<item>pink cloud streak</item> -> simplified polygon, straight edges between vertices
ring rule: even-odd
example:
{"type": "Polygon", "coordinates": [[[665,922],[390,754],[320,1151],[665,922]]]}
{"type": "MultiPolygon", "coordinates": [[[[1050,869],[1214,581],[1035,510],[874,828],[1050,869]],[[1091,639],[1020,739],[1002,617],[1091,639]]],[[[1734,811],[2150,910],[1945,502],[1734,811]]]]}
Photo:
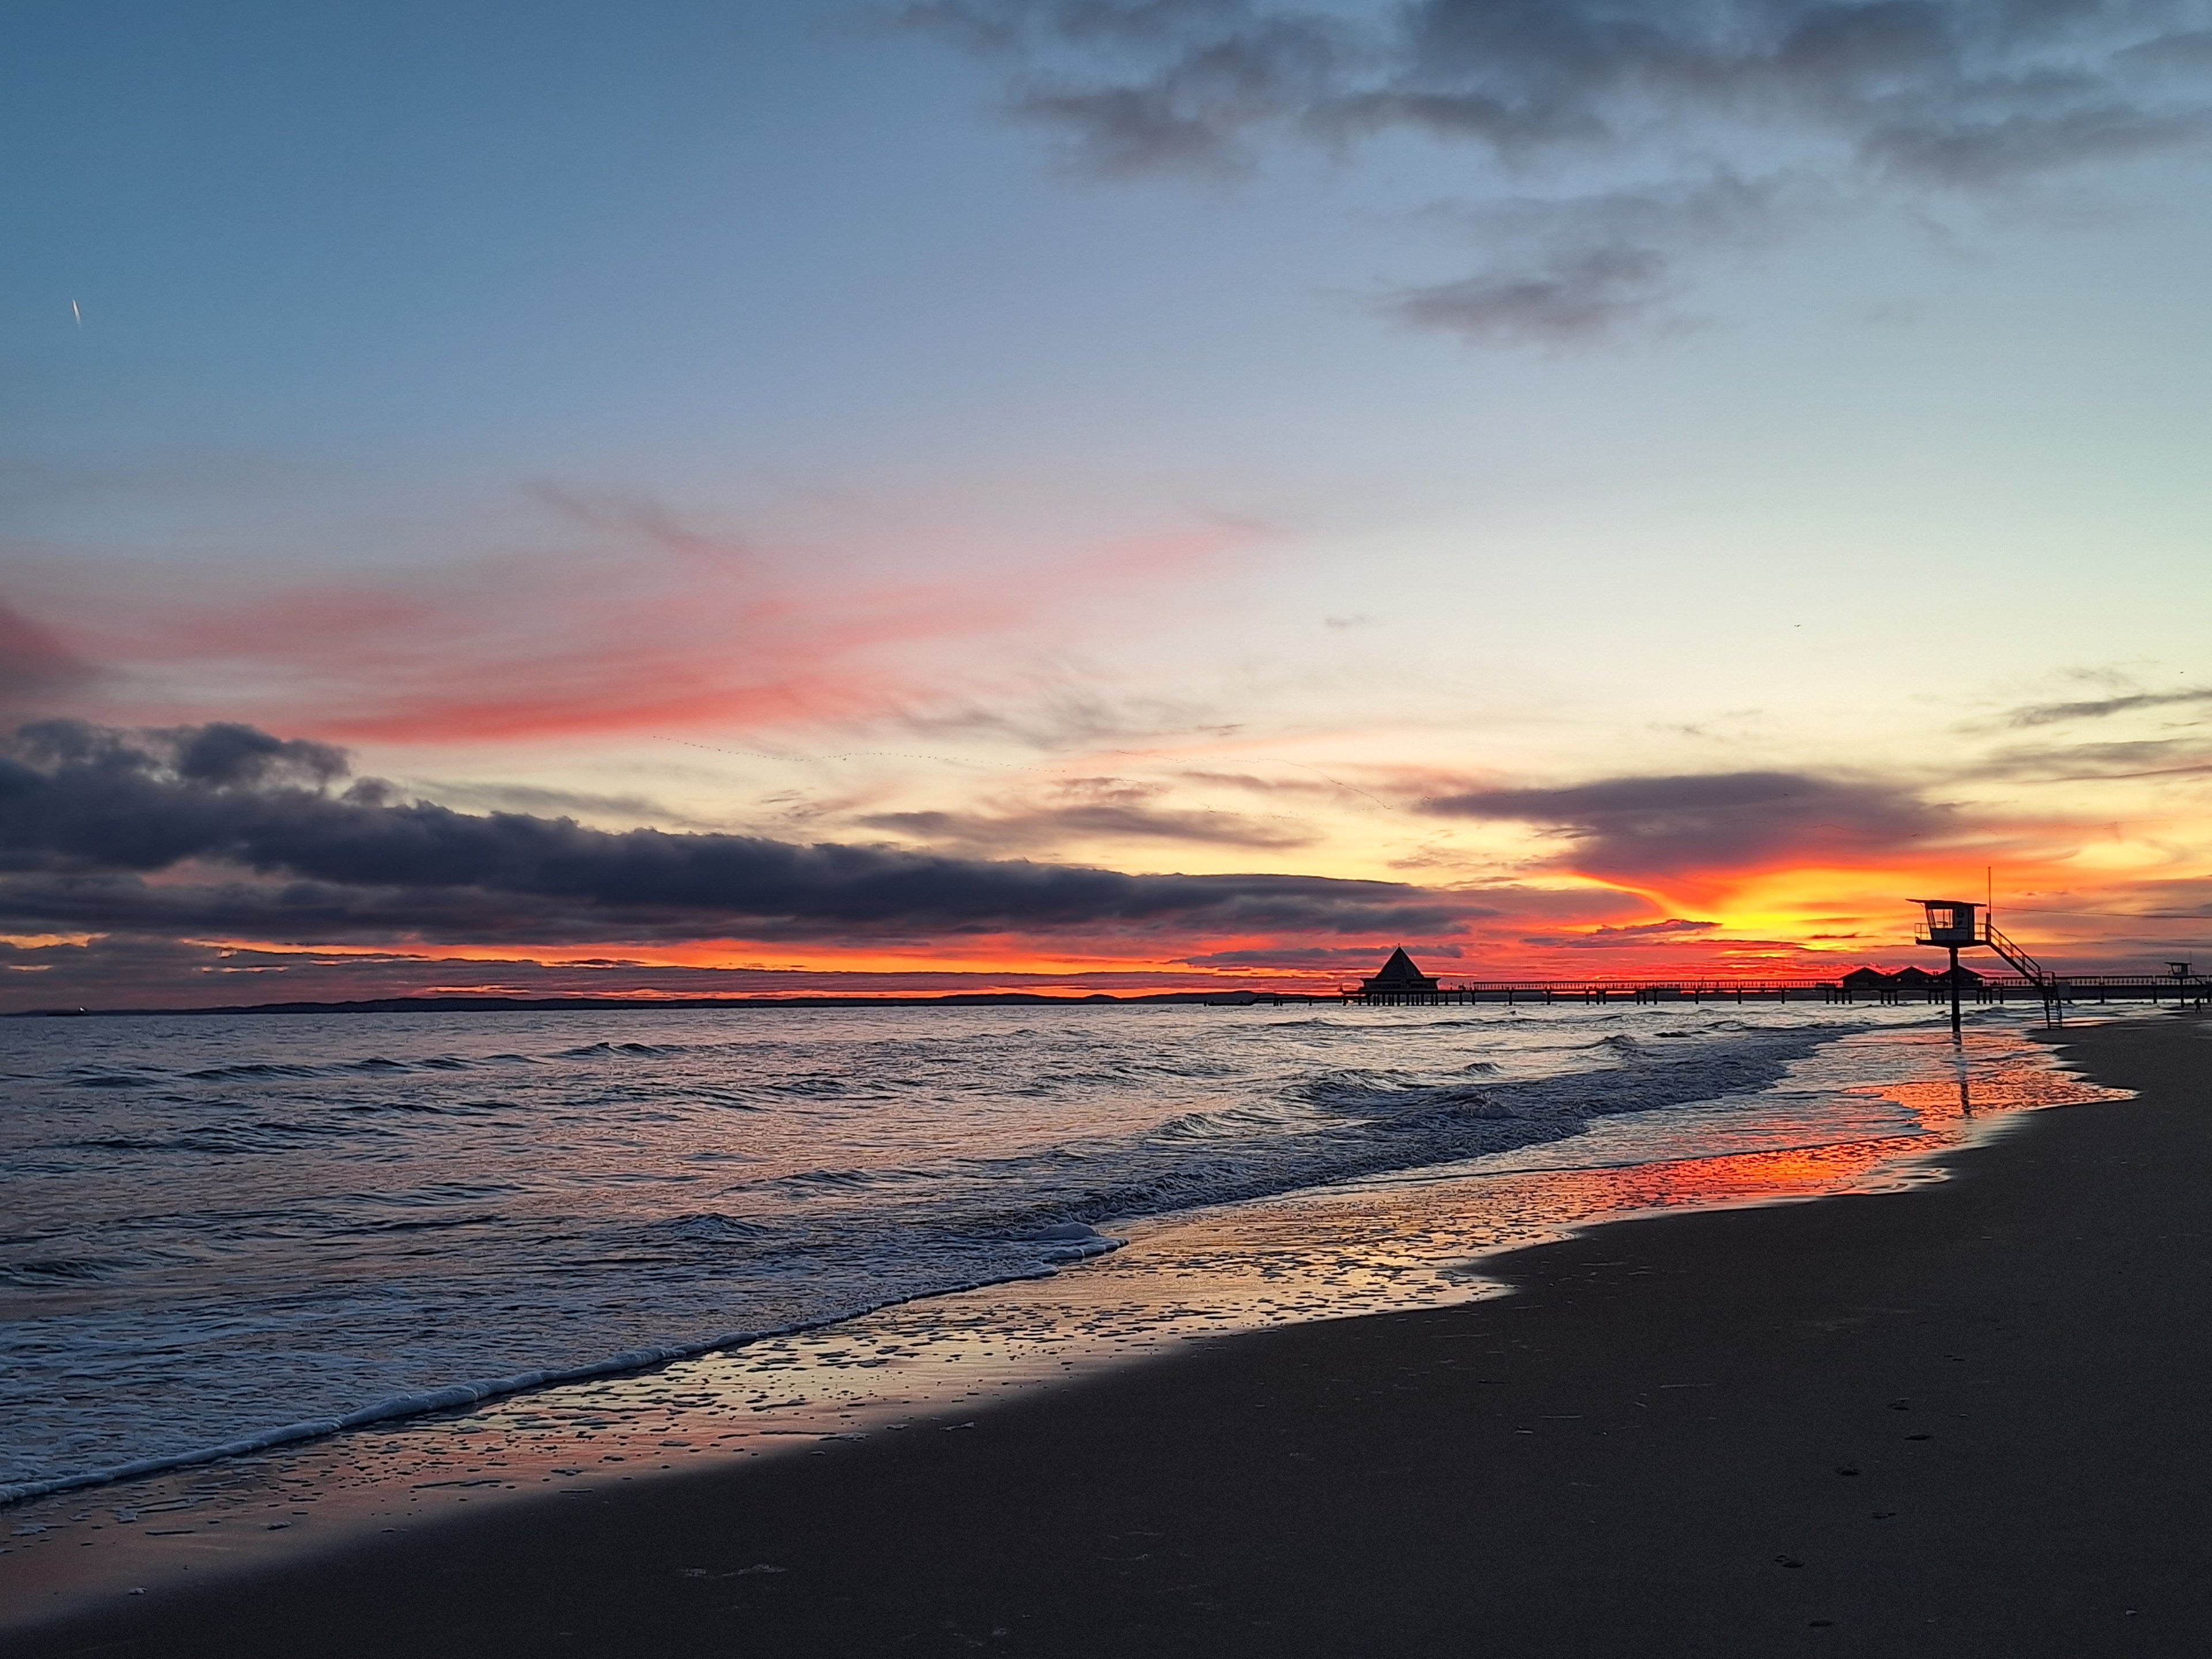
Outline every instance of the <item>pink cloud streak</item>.
{"type": "Polygon", "coordinates": [[[680,529],[653,508],[556,500],[587,539],[585,546],[481,556],[437,566],[285,582],[236,565],[190,569],[74,562],[28,573],[52,639],[107,672],[103,714],[146,722],[216,714],[312,729],[335,740],[415,743],[532,739],[708,725],[757,726],[859,716],[921,700],[971,673],[977,644],[1060,635],[1132,592],[1211,566],[1247,536],[1218,527],[1053,550],[1013,568],[954,555],[932,576],[889,580],[819,550],[763,550],[680,529]]]}

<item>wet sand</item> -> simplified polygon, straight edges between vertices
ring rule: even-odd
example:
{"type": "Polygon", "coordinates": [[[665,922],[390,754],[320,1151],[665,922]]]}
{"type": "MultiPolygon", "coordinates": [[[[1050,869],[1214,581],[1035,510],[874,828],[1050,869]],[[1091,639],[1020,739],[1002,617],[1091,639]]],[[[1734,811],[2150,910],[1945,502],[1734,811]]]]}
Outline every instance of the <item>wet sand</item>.
{"type": "Polygon", "coordinates": [[[1954,1179],[1894,1192],[1621,1223],[1484,1265],[1521,1289],[1505,1299],[1224,1337],[1123,1370],[817,1453],[518,1503],[202,1587],[169,1585],[7,1640],[14,1654],[2161,1654],[2204,1651],[2212,1633],[2212,1027],[2168,1018],[2070,1033],[2067,1057],[2139,1099],[2032,1114],[1948,1161],[1954,1179]]]}

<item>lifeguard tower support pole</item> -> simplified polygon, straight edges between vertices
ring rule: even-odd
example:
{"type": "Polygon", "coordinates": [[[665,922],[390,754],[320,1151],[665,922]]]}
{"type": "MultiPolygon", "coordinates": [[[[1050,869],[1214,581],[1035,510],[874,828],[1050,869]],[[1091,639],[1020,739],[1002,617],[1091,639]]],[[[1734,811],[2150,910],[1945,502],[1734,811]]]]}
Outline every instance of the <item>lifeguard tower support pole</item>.
{"type": "Polygon", "coordinates": [[[1987,945],[1990,941],[1976,928],[1976,904],[1972,901],[1942,900],[1918,900],[1925,910],[1925,933],[1914,939],[1917,945],[1946,947],[1949,960],[1948,975],[1951,1027],[1955,1036],[1961,1031],[1961,1006],[1959,952],[1961,948],[1987,945]]]}

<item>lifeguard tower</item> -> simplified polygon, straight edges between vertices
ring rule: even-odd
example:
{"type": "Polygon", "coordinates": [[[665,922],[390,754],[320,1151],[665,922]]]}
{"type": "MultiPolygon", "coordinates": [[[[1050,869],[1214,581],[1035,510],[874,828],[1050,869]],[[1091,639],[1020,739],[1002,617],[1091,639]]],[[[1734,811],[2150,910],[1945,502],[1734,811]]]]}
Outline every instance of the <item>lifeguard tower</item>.
{"type": "Polygon", "coordinates": [[[1947,948],[1950,960],[1948,974],[1952,1028],[1955,1035],[1961,1028],[1960,951],[1964,948],[1989,947],[2043,994],[2047,1010],[2063,989],[2057,978],[1996,928],[1985,908],[1972,902],[1951,899],[1921,899],[1925,923],[1913,941],[1919,945],[1947,948]],[[1978,920],[1977,910],[1985,911],[1978,920]]]}
{"type": "Polygon", "coordinates": [[[1948,974],[1952,1029],[1955,1034],[1961,1030],[1960,984],[1958,951],[1987,943],[1975,925],[1978,906],[1972,902],[1946,899],[1915,900],[1924,907],[1924,932],[1916,936],[1916,945],[1948,948],[1949,961],[1948,974]]]}

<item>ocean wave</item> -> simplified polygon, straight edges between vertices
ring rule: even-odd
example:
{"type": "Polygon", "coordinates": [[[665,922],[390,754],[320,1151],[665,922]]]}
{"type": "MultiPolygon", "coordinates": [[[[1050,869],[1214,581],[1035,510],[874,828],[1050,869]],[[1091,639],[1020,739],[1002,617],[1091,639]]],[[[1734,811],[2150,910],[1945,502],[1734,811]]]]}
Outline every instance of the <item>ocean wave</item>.
{"type": "Polygon", "coordinates": [[[1690,1057],[1650,1060],[1601,1071],[1480,1085],[1425,1082],[1384,1072],[1338,1072],[1312,1079],[1300,1091],[1325,1115],[1310,1122],[1274,1123],[1269,1132],[1212,1137],[1197,1130],[1190,1115],[1173,1117],[1143,1136],[1054,1148],[1049,1156],[966,1162],[981,1224],[988,1231],[1009,1237],[1056,1221],[1097,1224],[1214,1205],[1267,1198],[1363,1177],[1444,1165],[1573,1136],[1598,1116],[1657,1109],[1758,1091],[1781,1081],[1791,1061],[1857,1027],[1841,1024],[1787,1033],[1759,1033],[1690,1057]]]}
{"type": "Polygon", "coordinates": [[[776,1229],[769,1224],[714,1212],[698,1212],[665,1218],[647,1224],[642,1231],[652,1237],[667,1236],[706,1242],[756,1243],[776,1237],[776,1229]]]}
{"type": "Polygon", "coordinates": [[[1245,1139],[1256,1132],[1280,1131],[1295,1127],[1296,1115],[1278,1105],[1256,1103],[1197,1113],[1182,1114],[1163,1121],[1152,1133],[1155,1138],[1166,1140],[1213,1141],[1245,1139]]]}
{"type": "Polygon", "coordinates": [[[309,1079],[326,1075],[326,1068],[318,1066],[271,1062],[246,1062],[187,1071],[182,1074],[188,1080],[206,1082],[279,1077],[295,1079],[309,1079]]]}
{"type": "MultiPolygon", "coordinates": [[[[599,1358],[550,1365],[500,1376],[386,1397],[341,1415],[300,1420],[183,1450],[155,1454],[123,1462],[0,1483],[0,1505],[165,1473],[264,1452],[357,1429],[442,1413],[465,1411],[489,1401],[548,1388],[618,1376],[770,1339],[822,1329],[884,1309],[1028,1277],[1049,1277],[1056,1264],[1046,1261],[1026,1273],[1015,1272],[842,1307],[817,1317],[755,1328],[731,1330],[692,1341],[629,1349],[599,1358]]],[[[1072,1240],[1054,1243],[1066,1262],[1098,1253],[1072,1240]]],[[[1123,1240],[1102,1240],[1107,1249],[1120,1247],[1123,1240]]]]}
{"type": "Polygon", "coordinates": [[[50,1290],[72,1285],[91,1284],[112,1279],[131,1264],[109,1258],[53,1257],[0,1263],[0,1282],[30,1290],[50,1290]]]}
{"type": "Polygon", "coordinates": [[[153,1152],[217,1157],[283,1153],[295,1150],[303,1142],[343,1136],[353,1132],[348,1124],[336,1118],[327,1121],[264,1121],[248,1123],[208,1123],[167,1134],[115,1134],[84,1137],[63,1144],[90,1151],[153,1152]]]}
{"type": "Polygon", "coordinates": [[[1127,1240],[1104,1234],[1081,1222],[1068,1222],[1046,1226],[1011,1241],[1018,1243],[1043,1246],[1042,1259],[1049,1262],[1064,1263],[1087,1260],[1125,1247],[1127,1240]]]}

